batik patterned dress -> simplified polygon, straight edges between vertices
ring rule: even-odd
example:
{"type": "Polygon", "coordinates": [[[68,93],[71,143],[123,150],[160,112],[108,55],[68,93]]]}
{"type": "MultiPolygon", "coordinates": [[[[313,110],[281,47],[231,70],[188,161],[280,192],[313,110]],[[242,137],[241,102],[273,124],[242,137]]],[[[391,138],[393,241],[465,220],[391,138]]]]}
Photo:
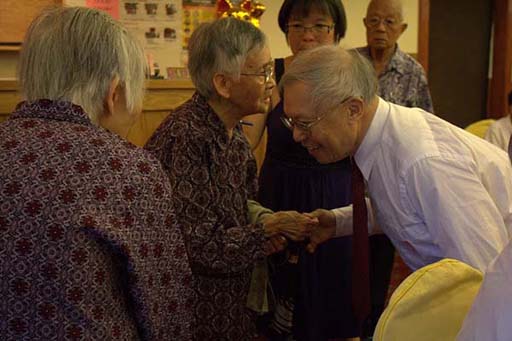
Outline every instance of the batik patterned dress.
{"type": "MultiPolygon", "coordinates": [[[[433,113],[433,105],[424,69],[413,57],[401,51],[398,44],[388,64],[385,69],[379,76],[379,84],[378,95],[387,101],[407,107],[418,107],[423,109],[428,112],[433,113]]],[[[369,47],[361,47],[356,50],[371,61],[371,57],[369,47]]]]}
{"type": "Polygon", "coordinates": [[[250,340],[254,334],[254,323],[246,304],[253,264],[264,257],[264,234],[261,224],[248,224],[247,200],[254,196],[257,185],[257,168],[248,143],[238,125],[230,138],[223,123],[201,95],[195,94],[191,99],[173,112],[161,125],[145,146],[163,163],[171,184],[178,222],[182,227],[195,281],[194,285],[197,298],[194,308],[195,316],[194,339],[199,340],[250,340]]]}
{"type": "Polygon", "coordinates": [[[70,103],[42,100],[30,103],[21,103],[8,121],[0,125],[0,340],[132,340],[137,339],[186,340],[191,338],[191,273],[182,236],[173,213],[170,188],[158,161],[145,152],[104,129],[94,126],[81,108],[70,103]]]}

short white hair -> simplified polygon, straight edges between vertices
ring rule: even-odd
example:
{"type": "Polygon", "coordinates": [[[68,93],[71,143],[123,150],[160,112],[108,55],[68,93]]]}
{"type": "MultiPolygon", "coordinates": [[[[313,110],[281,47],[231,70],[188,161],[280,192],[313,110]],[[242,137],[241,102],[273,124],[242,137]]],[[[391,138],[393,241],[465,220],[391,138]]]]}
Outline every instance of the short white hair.
{"type": "Polygon", "coordinates": [[[213,78],[216,73],[222,73],[238,78],[249,53],[256,49],[262,50],[266,45],[266,38],[263,32],[257,28],[251,23],[230,17],[227,17],[208,23],[203,24],[196,29],[189,40],[189,54],[188,67],[191,78],[198,92],[203,96],[209,99],[217,95],[215,87],[213,83],[213,78]]]}
{"type": "Polygon", "coordinates": [[[359,97],[367,104],[376,97],[378,86],[378,81],[373,67],[366,58],[354,50],[348,51],[338,46],[326,45],[301,52],[288,67],[279,84],[279,88],[282,94],[285,86],[295,82],[302,82],[311,88],[310,96],[313,108],[320,111],[329,109],[340,103],[341,101],[350,97],[359,97]]]}
{"type": "Polygon", "coordinates": [[[104,101],[108,93],[110,84],[115,77],[119,77],[120,85],[125,91],[128,110],[135,112],[141,110],[144,93],[144,85],[146,73],[146,62],[144,52],[138,41],[128,33],[124,27],[104,12],[82,7],[54,7],[45,10],[33,20],[28,30],[22,48],[18,70],[19,79],[24,98],[29,101],[44,99],[68,101],[81,106],[87,113],[93,123],[98,124],[99,117],[104,111],[104,101]]]}

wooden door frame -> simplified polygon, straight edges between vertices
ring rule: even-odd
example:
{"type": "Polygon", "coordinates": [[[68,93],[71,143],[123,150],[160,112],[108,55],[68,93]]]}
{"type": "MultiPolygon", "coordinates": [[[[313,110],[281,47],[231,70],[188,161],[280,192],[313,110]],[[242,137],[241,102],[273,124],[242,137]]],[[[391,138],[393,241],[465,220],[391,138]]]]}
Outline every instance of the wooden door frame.
{"type": "Polygon", "coordinates": [[[418,7],[419,12],[418,25],[418,53],[417,55],[418,61],[423,67],[428,76],[429,62],[429,38],[430,6],[430,0],[419,0],[418,7]]]}
{"type": "Polygon", "coordinates": [[[488,101],[488,117],[496,119],[508,115],[508,94],[512,88],[511,84],[512,46],[512,42],[510,38],[512,33],[512,0],[493,0],[493,24],[494,22],[493,42],[492,77],[489,82],[488,101]]]}
{"type": "MultiPolygon", "coordinates": [[[[509,92],[512,91],[512,38],[512,4],[512,0],[493,0],[493,13],[492,17],[493,25],[493,40],[492,74],[489,83],[487,98],[487,117],[497,119],[507,115],[509,110],[508,99],[509,92]]],[[[418,32],[418,52],[417,59],[424,68],[428,76],[429,64],[430,0],[418,0],[419,9],[418,32]]]]}

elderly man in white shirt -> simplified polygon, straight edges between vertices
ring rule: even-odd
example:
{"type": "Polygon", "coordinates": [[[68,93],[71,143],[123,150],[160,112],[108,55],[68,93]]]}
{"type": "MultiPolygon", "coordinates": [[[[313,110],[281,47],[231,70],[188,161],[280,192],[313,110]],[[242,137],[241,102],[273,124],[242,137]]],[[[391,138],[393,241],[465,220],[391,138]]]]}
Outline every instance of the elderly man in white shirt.
{"type": "MultiPolygon", "coordinates": [[[[483,271],[507,243],[512,225],[512,169],[507,154],[489,143],[419,108],[407,108],[386,102],[377,96],[377,80],[371,65],[357,53],[330,46],[325,46],[301,53],[289,67],[280,84],[284,97],[285,124],[293,130],[294,139],[301,144],[321,163],[330,163],[351,155],[360,168],[365,179],[376,222],[382,231],[387,234],[407,264],[414,270],[446,257],[455,258],[483,271]]],[[[311,214],[319,219],[323,227],[314,231],[308,248],[311,252],[321,243],[332,237],[352,234],[352,207],[345,207],[330,211],[318,210],[311,214]]],[[[377,230],[370,226],[370,234],[377,230]]]]}

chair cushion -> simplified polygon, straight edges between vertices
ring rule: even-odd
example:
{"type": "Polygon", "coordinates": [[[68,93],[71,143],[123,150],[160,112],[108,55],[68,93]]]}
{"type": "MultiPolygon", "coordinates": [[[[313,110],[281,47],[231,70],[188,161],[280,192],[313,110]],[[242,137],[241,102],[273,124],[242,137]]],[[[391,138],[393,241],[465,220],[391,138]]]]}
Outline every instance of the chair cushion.
{"type": "Polygon", "coordinates": [[[392,296],[388,305],[379,320],[374,335],[374,339],[383,341],[394,340],[413,340],[417,341],[446,340],[454,340],[471,305],[479,289],[482,279],[481,272],[462,262],[452,259],[445,259],[417,270],[408,277],[396,290],[392,296]]]}
{"type": "Polygon", "coordinates": [[[472,123],[465,128],[465,130],[473,134],[482,138],[484,138],[485,135],[489,127],[495,120],[493,119],[484,119],[479,121],[472,123]]]}

